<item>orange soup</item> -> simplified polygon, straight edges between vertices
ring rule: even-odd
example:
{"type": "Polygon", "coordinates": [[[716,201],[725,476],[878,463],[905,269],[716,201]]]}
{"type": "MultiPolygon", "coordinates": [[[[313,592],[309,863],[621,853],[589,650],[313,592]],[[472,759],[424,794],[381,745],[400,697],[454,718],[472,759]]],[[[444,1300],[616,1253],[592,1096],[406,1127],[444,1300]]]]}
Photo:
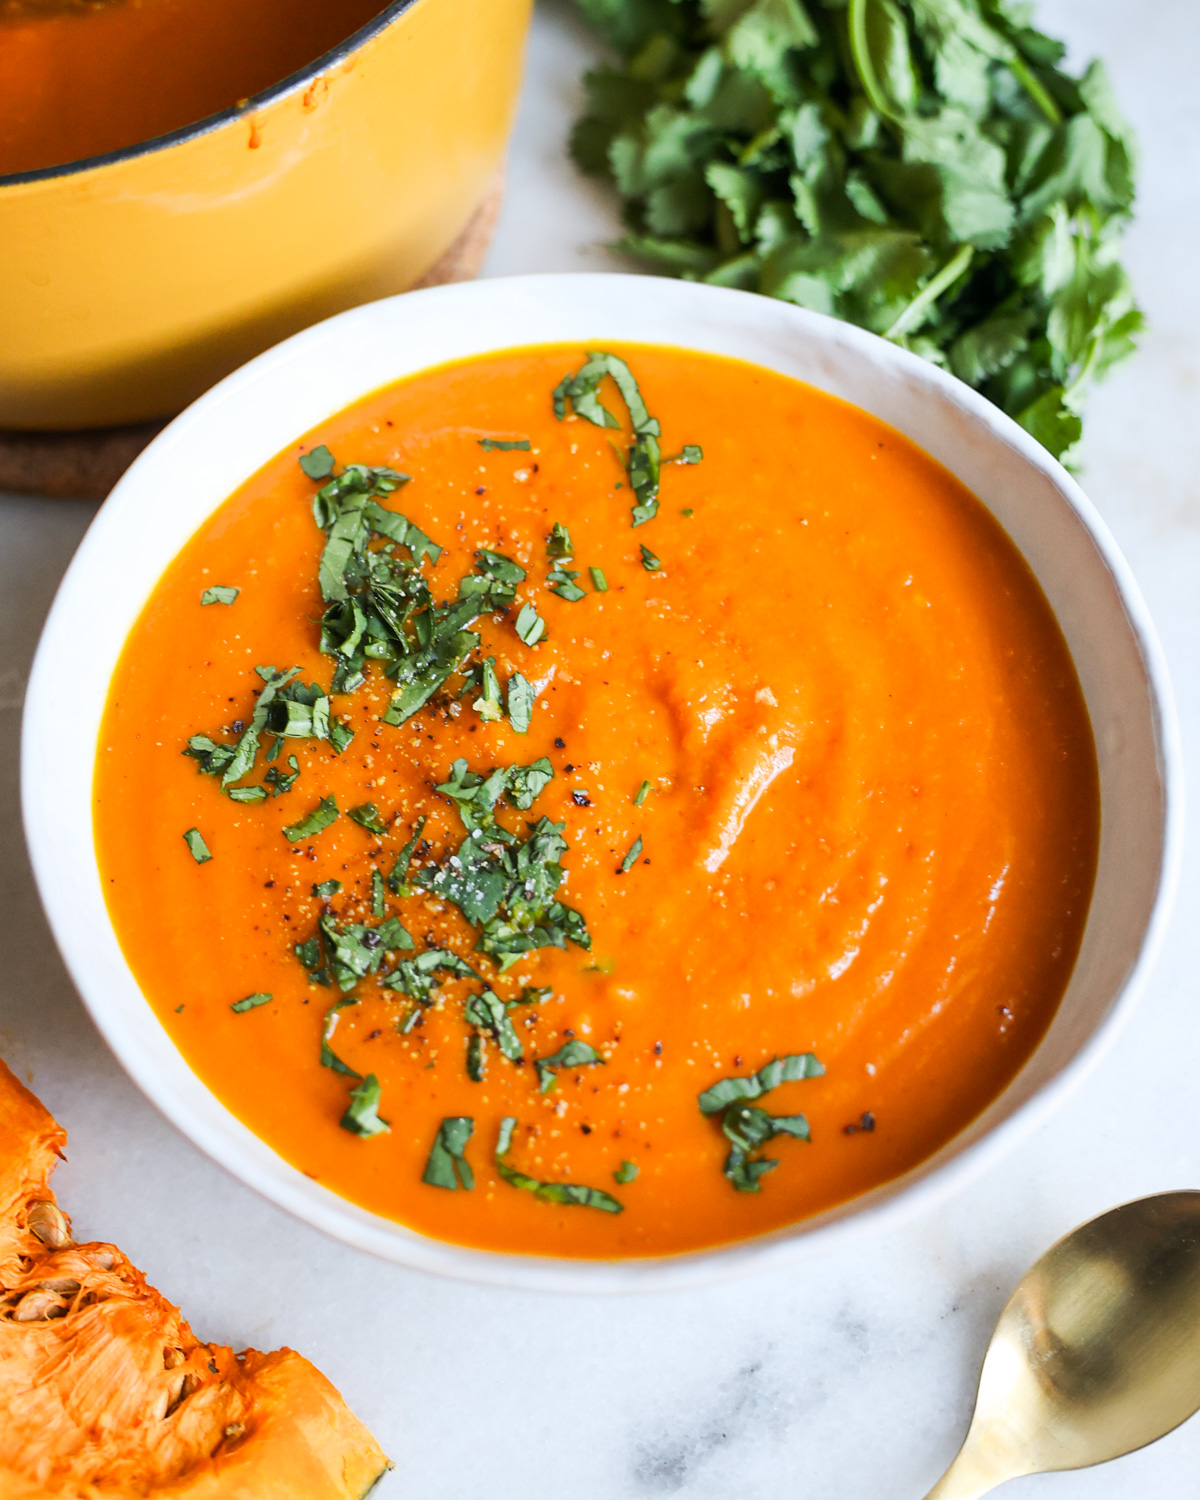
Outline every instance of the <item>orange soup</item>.
{"type": "Polygon", "coordinates": [[[1000,527],[962,485],[909,441],[862,411],[785,377],[736,361],[658,347],[522,349],[435,369],[374,394],[278,456],[214,513],[159,582],[117,666],[98,750],[94,827],[110,913],[137,981],[194,1070],[241,1120],[304,1173],[358,1204],[438,1238],[487,1249],[578,1257],[633,1257],[694,1250],[760,1234],[825,1210],[913,1168],[961,1130],[1011,1081],[1045,1032],[1071,975],[1087,912],[1098,850],[1098,779],[1089,719],[1067,648],[1035,579],[1000,527]]]}
{"type": "Polygon", "coordinates": [[[183,0],[0,0],[0,176],[51,167],[121,149],[171,132],[229,108],[283,80],[339,44],[385,7],[380,0],[183,0]]]}

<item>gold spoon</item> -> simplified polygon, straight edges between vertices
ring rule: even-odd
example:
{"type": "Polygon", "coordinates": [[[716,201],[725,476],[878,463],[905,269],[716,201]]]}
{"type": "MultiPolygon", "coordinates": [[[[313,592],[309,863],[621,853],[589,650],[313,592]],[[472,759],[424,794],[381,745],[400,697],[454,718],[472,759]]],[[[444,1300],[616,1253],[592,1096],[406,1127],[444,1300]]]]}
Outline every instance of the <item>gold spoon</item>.
{"type": "Polygon", "coordinates": [[[1082,1468],[1105,1462],[1157,1441],[1200,1409],[1200,1191],[1179,1191],[1131,1202],[1082,1225],[1053,1246],[1025,1275],[1003,1311],[983,1363],[972,1423],[960,1452],[926,1500],[975,1500],[1009,1479],[1033,1473],[1082,1468]]]}

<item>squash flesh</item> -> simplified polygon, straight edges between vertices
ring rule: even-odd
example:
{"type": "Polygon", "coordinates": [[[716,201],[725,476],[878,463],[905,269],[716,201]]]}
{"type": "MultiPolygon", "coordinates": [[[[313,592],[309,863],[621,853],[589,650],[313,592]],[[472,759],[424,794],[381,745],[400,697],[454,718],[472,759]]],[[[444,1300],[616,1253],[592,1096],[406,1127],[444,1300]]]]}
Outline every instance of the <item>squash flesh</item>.
{"type": "Polygon", "coordinates": [[[115,1246],[102,1243],[74,1244],[48,1183],[67,1136],[43,1107],[0,1061],[0,1500],[108,1500],[112,1497],[166,1496],[178,1500],[359,1500],[389,1465],[379,1446],[326,1379],[304,1358],[288,1348],[266,1354],[201,1343],[175,1307],[159,1294],[115,1246]]]}

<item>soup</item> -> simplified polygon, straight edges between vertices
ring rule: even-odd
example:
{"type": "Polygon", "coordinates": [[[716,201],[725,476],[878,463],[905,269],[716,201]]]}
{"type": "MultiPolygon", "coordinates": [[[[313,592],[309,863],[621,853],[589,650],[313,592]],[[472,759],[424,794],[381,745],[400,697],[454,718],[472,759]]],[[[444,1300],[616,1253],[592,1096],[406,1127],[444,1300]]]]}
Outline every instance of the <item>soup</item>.
{"type": "Polygon", "coordinates": [[[250,5],[227,0],[0,0],[0,176],[52,167],[125,148],[174,131],[238,104],[298,71],[350,36],[383,8],[379,0],[256,0],[250,5]]]}
{"type": "Polygon", "coordinates": [[[750,364],[665,348],[514,350],[426,372],[369,396],[269,463],[203,525],[159,582],[117,666],[97,753],[94,830],[109,909],[129,964],[172,1039],[215,1095],[286,1160],[349,1200],[435,1237],[487,1249],[577,1257],[634,1257],[695,1250],[778,1229],[884,1184],[936,1152],[1006,1087],[1043,1036],[1066,987],[1083,932],[1097,858],[1098,778],[1089,720],[1067,647],[1039,586],[1004,532],[962,485],[897,432],[836,398],[750,364]]]}

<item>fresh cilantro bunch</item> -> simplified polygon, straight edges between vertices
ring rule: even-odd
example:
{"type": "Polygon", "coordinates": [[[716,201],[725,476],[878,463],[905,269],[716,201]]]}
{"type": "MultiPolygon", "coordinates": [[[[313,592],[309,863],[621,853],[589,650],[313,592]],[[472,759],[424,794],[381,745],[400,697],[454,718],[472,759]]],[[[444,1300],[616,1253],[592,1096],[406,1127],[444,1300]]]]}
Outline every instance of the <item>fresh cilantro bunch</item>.
{"type": "Polygon", "coordinates": [[[656,270],[773,296],[865,326],[948,369],[1010,413],[1056,456],[1072,458],[1086,386],[1132,349],[1142,319],[1117,252],[1134,197],[1134,144],[1099,61],[1076,80],[1061,68],[1064,45],[1032,28],[1026,7],[1005,0],[587,0],[576,3],[622,60],[586,75],[587,111],[574,130],[571,152],[583,171],[612,178],[623,197],[629,231],[620,246],[656,270]]]}

